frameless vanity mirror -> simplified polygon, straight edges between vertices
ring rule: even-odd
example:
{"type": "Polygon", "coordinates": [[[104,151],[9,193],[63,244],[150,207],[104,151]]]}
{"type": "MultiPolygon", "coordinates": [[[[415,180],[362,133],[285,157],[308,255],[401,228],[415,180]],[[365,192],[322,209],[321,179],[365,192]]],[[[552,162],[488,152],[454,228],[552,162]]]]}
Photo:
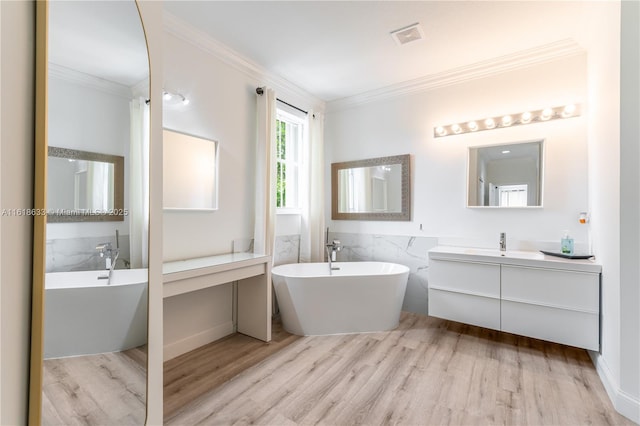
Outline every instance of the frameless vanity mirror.
{"type": "Polygon", "coordinates": [[[467,207],[486,207],[507,208],[542,207],[543,167],[543,140],[536,140],[510,144],[476,147],[470,147],[468,153],[467,207]]]}
{"type": "Polygon", "coordinates": [[[218,164],[218,143],[215,141],[171,130],[163,129],[163,197],[164,209],[171,210],[190,210],[211,211],[217,209],[218,178],[217,174],[218,164]]]}
{"type": "Polygon", "coordinates": [[[47,176],[48,185],[47,204],[47,222],[85,222],[108,221],[123,221],[126,213],[124,206],[124,157],[49,146],[47,176]]]}
{"type": "Polygon", "coordinates": [[[332,163],[332,220],[387,220],[406,221],[410,220],[410,154],[397,156],[385,157],[338,163],[332,163]]]}

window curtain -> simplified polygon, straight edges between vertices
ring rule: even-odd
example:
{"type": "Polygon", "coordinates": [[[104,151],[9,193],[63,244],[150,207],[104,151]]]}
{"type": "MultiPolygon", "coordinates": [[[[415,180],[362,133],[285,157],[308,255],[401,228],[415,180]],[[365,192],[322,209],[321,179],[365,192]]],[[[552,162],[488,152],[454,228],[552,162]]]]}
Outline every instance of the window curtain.
{"type": "Polygon", "coordinates": [[[129,167],[129,213],[130,235],[130,256],[131,268],[148,268],[149,197],[149,107],[143,97],[130,101],[130,144],[129,167]]]}
{"type": "Polygon", "coordinates": [[[257,97],[257,114],[256,161],[255,175],[256,183],[254,245],[254,253],[273,256],[275,240],[276,188],[276,96],[274,91],[266,86],[257,97]]]}
{"type": "Polygon", "coordinates": [[[304,173],[308,184],[308,190],[301,190],[301,203],[302,209],[300,247],[300,262],[324,262],[324,229],[325,225],[324,210],[324,153],[323,132],[324,118],[322,114],[309,111],[307,118],[307,141],[304,159],[305,169],[304,173]]]}

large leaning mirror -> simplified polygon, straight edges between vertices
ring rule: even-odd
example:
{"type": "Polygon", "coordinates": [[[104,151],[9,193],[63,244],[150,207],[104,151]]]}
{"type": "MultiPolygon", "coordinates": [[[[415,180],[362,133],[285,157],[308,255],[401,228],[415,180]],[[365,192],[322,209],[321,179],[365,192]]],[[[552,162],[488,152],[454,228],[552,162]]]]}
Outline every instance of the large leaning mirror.
{"type": "Polygon", "coordinates": [[[34,277],[32,315],[32,340],[29,424],[144,424],[146,416],[148,265],[148,211],[149,63],[145,35],[135,0],[74,2],[58,1],[37,2],[36,95],[36,145],[35,208],[46,214],[36,215],[34,225],[34,277]]]}
{"type": "Polygon", "coordinates": [[[405,221],[410,220],[410,199],[411,195],[410,184],[410,155],[402,155],[336,163],[332,164],[331,176],[332,188],[332,220],[362,220],[405,221]]]}
{"type": "Polygon", "coordinates": [[[467,207],[475,207],[509,208],[542,207],[543,167],[543,140],[488,146],[470,147],[468,151],[468,166],[467,207]]]}

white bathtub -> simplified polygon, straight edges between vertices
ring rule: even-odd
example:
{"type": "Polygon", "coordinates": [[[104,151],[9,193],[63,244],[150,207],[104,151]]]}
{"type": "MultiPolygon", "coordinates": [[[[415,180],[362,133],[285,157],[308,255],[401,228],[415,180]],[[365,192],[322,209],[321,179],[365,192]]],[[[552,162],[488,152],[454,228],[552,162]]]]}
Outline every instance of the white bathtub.
{"type": "Polygon", "coordinates": [[[109,286],[106,279],[97,279],[106,271],[55,272],[46,274],[45,281],[44,348],[44,359],[121,351],[145,344],[147,340],[147,289],[148,269],[114,270],[109,286]]]}
{"type": "Polygon", "coordinates": [[[340,334],[383,331],[397,328],[409,273],[409,268],[398,264],[378,262],[334,262],[332,266],[341,268],[330,275],[328,263],[306,263],[282,265],[272,268],[272,278],[284,327],[288,332],[299,335],[317,335],[340,334]]]}

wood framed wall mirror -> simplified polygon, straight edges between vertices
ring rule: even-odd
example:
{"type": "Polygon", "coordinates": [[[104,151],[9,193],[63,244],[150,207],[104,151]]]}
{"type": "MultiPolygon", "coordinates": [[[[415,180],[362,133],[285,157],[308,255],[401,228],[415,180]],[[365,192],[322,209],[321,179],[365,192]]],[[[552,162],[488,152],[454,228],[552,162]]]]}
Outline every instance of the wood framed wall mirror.
{"type": "Polygon", "coordinates": [[[47,209],[47,219],[48,223],[65,222],[80,222],[123,221],[128,212],[124,207],[124,156],[97,153],[58,147],[48,146],[48,156],[47,179],[48,184],[47,209]]]}
{"type": "Polygon", "coordinates": [[[410,221],[411,217],[410,154],[337,163],[331,164],[331,178],[332,220],[338,220],[410,221]]]}
{"type": "Polygon", "coordinates": [[[467,207],[480,208],[515,208],[542,207],[543,169],[543,140],[536,140],[513,143],[469,148],[468,153],[467,207]]]}
{"type": "Polygon", "coordinates": [[[144,424],[146,418],[147,362],[146,358],[148,289],[149,119],[149,58],[144,30],[136,0],[78,2],[36,1],[36,139],[34,236],[29,424],[144,424]]]}

